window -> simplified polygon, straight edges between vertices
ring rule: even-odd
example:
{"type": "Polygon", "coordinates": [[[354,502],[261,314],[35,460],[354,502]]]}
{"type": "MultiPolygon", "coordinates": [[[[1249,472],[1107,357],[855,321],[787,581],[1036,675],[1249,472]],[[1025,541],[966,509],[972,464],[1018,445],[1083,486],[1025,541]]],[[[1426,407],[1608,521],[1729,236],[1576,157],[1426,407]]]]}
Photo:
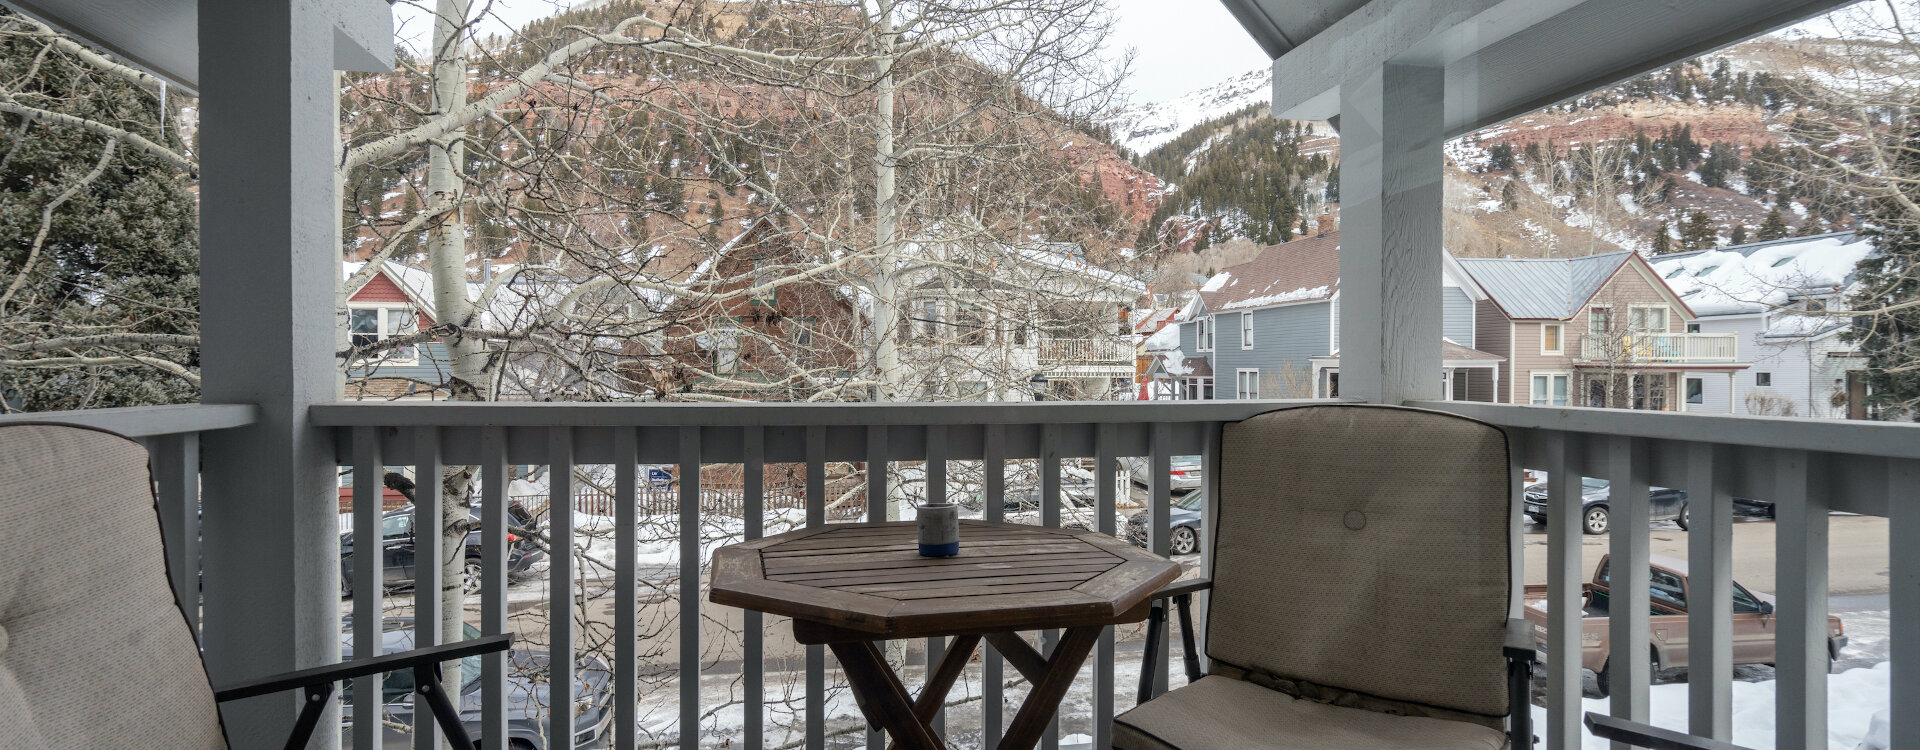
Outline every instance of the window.
{"type": "Polygon", "coordinates": [[[1259,388],[1259,369],[1238,369],[1236,373],[1236,399],[1260,399],[1259,388]]]}
{"type": "Polygon", "coordinates": [[[1565,373],[1541,373],[1532,375],[1531,405],[1567,406],[1570,374],[1565,373]]]}
{"type": "Polygon", "coordinates": [[[1630,329],[1636,331],[1642,331],[1663,332],[1668,330],[1667,319],[1668,308],[1661,306],[1633,306],[1630,310],[1630,329]]]}
{"type": "Polygon", "coordinates": [[[1611,317],[1612,310],[1610,306],[1595,306],[1589,309],[1589,334],[1602,334],[1611,331],[1613,327],[1611,317]]]}
{"type": "Polygon", "coordinates": [[[792,359],[796,362],[810,366],[819,360],[816,348],[816,336],[817,320],[813,318],[789,318],[787,322],[789,339],[792,347],[792,359]]]}
{"type": "Polygon", "coordinates": [[[955,324],[960,346],[985,346],[988,342],[986,322],[987,318],[984,312],[969,305],[960,305],[955,315],[955,324]]]}
{"type": "Polygon", "coordinates": [[[1248,312],[1243,312],[1240,316],[1241,349],[1250,349],[1254,347],[1252,313],[1248,312]]]}
{"type": "Polygon", "coordinates": [[[929,300],[922,303],[920,327],[922,334],[929,339],[938,339],[940,335],[939,326],[944,319],[944,306],[942,302],[935,300],[929,300]]]}
{"type": "Polygon", "coordinates": [[[1825,312],[1827,308],[1826,301],[1819,299],[1808,299],[1805,303],[1805,309],[1810,312],[1825,312]]]}
{"type": "Polygon", "coordinates": [[[1682,610],[1686,609],[1687,604],[1685,584],[1679,577],[1667,571],[1655,568],[1650,571],[1651,575],[1649,593],[1653,601],[1682,610]]]}
{"type": "Polygon", "coordinates": [[[740,332],[730,320],[717,324],[711,333],[713,361],[713,370],[717,373],[732,373],[738,370],[740,347],[740,332]]]}
{"type": "Polygon", "coordinates": [[[1185,400],[1213,400],[1214,396],[1213,377],[1191,377],[1186,379],[1184,396],[1185,400]]]}
{"type": "Polygon", "coordinates": [[[1754,385],[1760,387],[1771,386],[1771,374],[1768,372],[1756,372],[1754,375],[1754,385]]]}
{"type": "Polygon", "coordinates": [[[384,517],[381,524],[383,538],[390,538],[404,537],[409,535],[411,530],[412,516],[408,514],[398,514],[384,517]]]}
{"type": "Polygon", "coordinates": [[[1704,405],[1704,379],[1690,377],[1686,379],[1685,388],[1685,399],[1687,404],[1694,405],[1704,405]]]}
{"type": "Polygon", "coordinates": [[[1736,614],[1760,614],[1762,608],[1759,600],[1738,583],[1734,583],[1732,587],[1732,611],[1736,614]]]}
{"type": "Polygon", "coordinates": [[[1681,275],[1687,271],[1684,267],[1677,267],[1672,271],[1670,272],[1663,278],[1671,280],[1681,275]]]}
{"type": "Polygon", "coordinates": [[[967,381],[960,384],[960,395],[963,400],[976,401],[984,401],[989,400],[989,390],[988,383],[981,381],[967,381]]]}
{"type": "MultiPolygon", "coordinates": [[[[350,308],[349,330],[352,344],[357,347],[369,346],[379,341],[416,332],[418,318],[409,306],[369,306],[350,308]]],[[[384,351],[372,358],[383,363],[407,365],[417,363],[417,346],[409,344],[384,351]]]]}
{"type": "Polygon", "coordinates": [[[751,277],[751,285],[755,290],[750,299],[750,304],[774,305],[777,300],[777,287],[762,287],[777,282],[779,276],[774,267],[777,263],[770,257],[763,256],[754,259],[751,277]]]}
{"type": "Polygon", "coordinates": [[[1564,351],[1562,339],[1563,333],[1563,324],[1557,323],[1546,323],[1541,326],[1541,354],[1560,354],[1564,351]]]}
{"type": "Polygon", "coordinates": [[[1701,333],[1701,324],[1697,323],[1686,323],[1686,333],[1701,333]]]}
{"type": "Polygon", "coordinates": [[[1196,323],[1196,350],[1201,351],[1213,351],[1215,318],[1210,315],[1200,318],[1196,323]]]}

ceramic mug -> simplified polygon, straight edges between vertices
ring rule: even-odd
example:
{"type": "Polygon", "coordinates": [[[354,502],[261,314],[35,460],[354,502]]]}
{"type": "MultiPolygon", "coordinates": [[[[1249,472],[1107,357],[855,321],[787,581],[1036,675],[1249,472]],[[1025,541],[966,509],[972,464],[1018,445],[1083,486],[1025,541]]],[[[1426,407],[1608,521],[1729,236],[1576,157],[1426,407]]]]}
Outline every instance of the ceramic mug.
{"type": "Polygon", "coordinates": [[[931,557],[955,557],[959,551],[958,526],[958,506],[952,503],[916,505],[919,555],[931,557]]]}

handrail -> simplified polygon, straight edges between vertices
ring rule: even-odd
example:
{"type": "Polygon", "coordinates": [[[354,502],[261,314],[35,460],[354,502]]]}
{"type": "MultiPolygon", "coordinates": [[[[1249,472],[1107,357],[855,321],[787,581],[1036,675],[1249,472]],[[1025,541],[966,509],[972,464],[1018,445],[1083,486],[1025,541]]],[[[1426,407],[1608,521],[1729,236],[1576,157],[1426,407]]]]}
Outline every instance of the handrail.
{"type": "Polygon", "coordinates": [[[1538,429],[1645,438],[1899,458],[1920,458],[1920,423],[1869,422],[1865,421],[1707,414],[1578,407],[1552,407],[1453,401],[1423,401],[1407,405],[1454,413],[1510,428],[1538,429]]]}
{"type": "Polygon", "coordinates": [[[168,405],[20,413],[0,415],[0,425],[26,423],[54,423],[96,428],[135,438],[212,431],[249,425],[257,421],[257,407],[251,404],[179,404],[168,405]]]}
{"type": "Polygon", "coordinates": [[[311,423],[324,427],[384,427],[402,425],[413,427],[580,427],[671,426],[732,427],[765,426],[893,426],[1009,424],[1090,424],[1120,422],[1234,422],[1277,408],[1329,403],[1325,400],[1265,400],[1159,401],[892,403],[852,402],[814,403],[418,403],[384,402],[322,404],[309,407],[311,423]]]}

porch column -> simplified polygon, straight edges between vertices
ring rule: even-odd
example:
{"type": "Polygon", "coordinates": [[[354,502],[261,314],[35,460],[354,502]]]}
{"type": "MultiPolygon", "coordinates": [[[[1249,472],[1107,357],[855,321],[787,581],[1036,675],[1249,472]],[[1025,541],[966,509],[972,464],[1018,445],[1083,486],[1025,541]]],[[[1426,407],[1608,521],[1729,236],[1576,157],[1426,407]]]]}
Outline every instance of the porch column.
{"type": "MultiPolygon", "coordinates": [[[[201,0],[198,13],[201,84],[201,318],[203,402],[257,404],[257,425],[203,435],[204,657],[215,685],[339,660],[338,503],[330,435],[308,424],[307,406],[338,399],[340,375],[335,365],[335,288],[340,279],[336,174],[336,61],[358,69],[392,67],[392,10],[381,0],[201,0]]],[[[291,692],[222,705],[224,726],[234,747],[272,747],[284,743],[302,695],[291,692]]],[[[338,708],[328,708],[312,747],[338,747],[338,708]]]]}
{"type": "Polygon", "coordinates": [[[1396,404],[1416,400],[1438,400],[1442,394],[1434,375],[1441,368],[1442,266],[1443,68],[1389,61],[1344,82],[1339,89],[1342,197],[1340,338],[1342,395],[1376,403],[1396,404]]]}

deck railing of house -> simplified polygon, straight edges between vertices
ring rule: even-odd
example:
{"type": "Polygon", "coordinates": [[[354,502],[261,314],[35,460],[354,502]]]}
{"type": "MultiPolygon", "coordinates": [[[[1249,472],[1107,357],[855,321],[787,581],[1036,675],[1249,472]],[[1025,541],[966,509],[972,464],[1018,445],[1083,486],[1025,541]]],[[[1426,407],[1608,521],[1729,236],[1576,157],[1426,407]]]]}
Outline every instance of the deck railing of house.
{"type": "Polygon", "coordinates": [[[1132,362],[1134,358],[1133,346],[1125,338],[1093,338],[1089,339],[1048,339],[1040,342],[1038,354],[1039,363],[1043,365],[1094,365],[1132,362]]]}
{"type": "MultiPolygon", "coordinates": [[[[1299,401],[838,405],[343,404],[314,407],[312,421],[334,431],[340,463],[365,477],[381,466],[412,466],[426,476],[449,464],[481,467],[486,528],[485,585],[478,596],[483,632],[506,631],[504,504],[497,502],[509,466],[613,466],[617,541],[613,597],[614,747],[634,747],[639,686],[635,534],[640,463],[678,464],[680,569],[701,569],[700,466],[736,463],[745,467],[743,537],[764,533],[765,469],[770,462],[806,464],[805,525],[827,524],[824,463],[845,461],[923,462],[931,486],[941,486],[949,461],[980,462],[988,498],[1006,490],[1001,468],[1011,461],[1038,460],[1045,525],[1061,523],[1061,459],[1095,458],[1100,531],[1113,533],[1114,460],[1137,455],[1151,458],[1150,548],[1165,554],[1169,457],[1201,453],[1208,486],[1217,479],[1222,425],[1299,401]]],[[[1920,693],[1920,546],[1899,541],[1920,538],[1920,425],[1536,407],[1425,401],[1417,405],[1493,422],[1507,430],[1514,451],[1513,560],[1520,561],[1519,480],[1524,467],[1549,472],[1546,723],[1536,729],[1549,750],[1580,747],[1581,672],[1556,666],[1579,663],[1581,581],[1580,476],[1605,477],[1621,488],[1608,549],[1614,560],[1644,567],[1649,555],[1646,484],[1689,491],[1690,643],[1689,708],[1692,732],[1727,738],[1732,706],[1731,558],[1733,497],[1769,500],[1777,505],[1777,747],[1826,747],[1828,511],[1890,517],[1892,705],[1915,705],[1920,693]]],[[[0,421],[79,421],[137,436],[151,446],[176,582],[187,593],[197,565],[193,471],[197,433],[251,422],[249,407],[211,406],[37,414],[0,421]]],[[[695,728],[715,702],[700,690],[701,646],[705,575],[678,577],[678,725],[695,728]]],[[[744,704],[743,746],[759,748],[770,738],[762,617],[747,613],[738,668],[744,704]]],[[[1615,579],[1610,638],[1621,653],[1648,650],[1648,579],[1639,575],[1615,579]]],[[[826,746],[829,664],[816,646],[805,651],[802,722],[807,747],[826,746]]],[[[1092,659],[1094,747],[1104,747],[1116,696],[1114,641],[1109,633],[1092,659]]],[[[375,642],[381,605],[377,565],[355,565],[354,642],[358,654],[375,642]]],[[[1645,719],[1650,665],[1628,658],[1614,667],[1612,714],[1645,719]]],[[[483,666],[484,733],[500,737],[506,722],[505,661],[495,657],[483,666]]],[[[1004,662],[989,652],[981,670],[983,736],[999,736],[1004,662]]],[[[555,681],[572,682],[578,624],[561,616],[548,624],[555,681]]],[[[574,611],[578,570],[570,555],[557,555],[548,571],[552,612],[574,611]]],[[[363,539],[379,532],[375,483],[363,483],[368,502],[356,502],[355,532],[363,539]]],[[[554,549],[573,549],[572,504],[561,502],[547,530],[554,549]]],[[[435,483],[421,483],[416,525],[431,529],[440,523],[435,483]]],[[[439,587],[424,587],[408,597],[424,623],[439,611],[439,587]]],[[[356,716],[377,716],[371,683],[355,690],[356,716]]],[[[573,496],[572,471],[554,471],[551,496],[573,496]]],[[[549,747],[572,747],[572,728],[555,721],[549,747]]],[[[354,725],[355,746],[371,746],[377,723],[354,725]]],[[[870,472],[870,494],[886,496],[887,472],[870,472]]],[[[434,559],[437,540],[421,537],[419,559],[434,559]]],[[[1159,690],[1167,684],[1164,660],[1153,666],[1159,690]]],[[[1203,552],[1218,513],[1209,505],[1203,552]]],[[[687,731],[677,744],[696,748],[702,739],[687,731]]],[[[1895,712],[1895,723],[1917,720],[1911,712],[1895,712]]],[[[435,630],[421,626],[422,646],[435,630]]]]}
{"type": "Polygon", "coordinates": [[[1737,362],[1737,333],[1666,333],[1634,332],[1617,338],[1591,335],[1583,337],[1582,354],[1584,360],[1591,362],[1611,362],[1625,364],[1655,363],[1722,362],[1737,362]]]}

